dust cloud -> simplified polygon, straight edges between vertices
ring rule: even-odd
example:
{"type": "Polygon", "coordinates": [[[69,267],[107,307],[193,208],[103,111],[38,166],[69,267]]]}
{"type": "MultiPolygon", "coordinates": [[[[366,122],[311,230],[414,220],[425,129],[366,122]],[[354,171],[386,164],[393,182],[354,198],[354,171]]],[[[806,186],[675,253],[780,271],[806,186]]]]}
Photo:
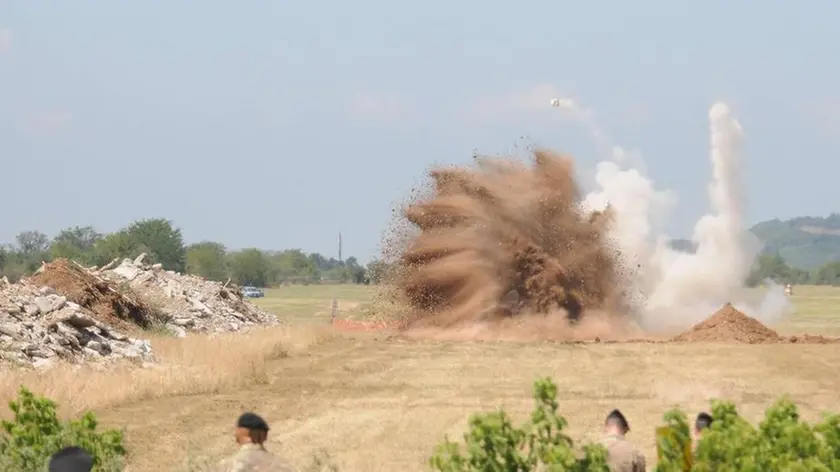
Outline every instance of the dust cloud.
{"type": "Polygon", "coordinates": [[[581,334],[615,337],[616,328],[628,314],[627,296],[622,290],[622,260],[607,235],[612,215],[610,210],[585,212],[578,207],[583,195],[574,179],[573,160],[544,150],[536,150],[530,165],[513,159],[477,159],[474,167],[441,168],[431,171],[432,196],[410,204],[402,215],[418,230],[402,248],[395,285],[402,302],[411,309],[409,321],[415,330],[446,329],[448,336],[480,334],[482,338],[574,337],[581,334]]]}
{"type": "Polygon", "coordinates": [[[535,151],[530,166],[515,159],[477,159],[474,166],[432,169],[430,187],[415,195],[412,202],[399,214],[401,224],[393,225],[385,257],[397,262],[389,285],[392,297],[408,309],[404,319],[417,335],[448,338],[528,339],[533,338],[577,339],[582,338],[625,339],[647,333],[681,330],[703,320],[727,302],[764,322],[776,321],[789,306],[779,286],[762,293],[743,287],[760,249],[760,242],[746,230],[743,218],[741,126],[724,103],[716,103],[710,111],[712,179],[709,186],[710,212],[697,222],[692,239],[697,249],[693,254],[672,249],[659,226],[677,202],[674,193],[657,189],[639,166],[630,167],[627,151],[607,144],[605,134],[597,127],[591,113],[567,99],[558,102],[581,121],[611,156],[597,166],[594,191],[584,195],[574,178],[573,160],[546,150],[535,151]]]}

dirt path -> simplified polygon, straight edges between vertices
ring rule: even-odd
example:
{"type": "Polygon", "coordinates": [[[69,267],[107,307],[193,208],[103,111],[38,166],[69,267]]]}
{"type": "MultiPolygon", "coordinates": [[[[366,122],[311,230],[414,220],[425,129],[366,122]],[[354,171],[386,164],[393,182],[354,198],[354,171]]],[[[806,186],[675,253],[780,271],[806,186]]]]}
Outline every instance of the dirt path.
{"type": "Polygon", "coordinates": [[[655,449],[651,432],[667,408],[676,403],[687,406],[691,414],[707,406],[707,398],[724,397],[737,401],[743,414],[754,419],[783,390],[802,403],[804,416],[816,418],[823,409],[840,410],[836,393],[840,380],[824,375],[828,366],[840,364],[840,350],[835,346],[660,345],[638,344],[588,345],[490,343],[472,342],[461,343],[378,340],[361,334],[353,338],[340,338],[317,346],[314,350],[273,362],[269,378],[232,392],[148,401],[97,412],[107,426],[125,426],[133,455],[131,471],[180,470],[189,459],[211,458],[231,451],[230,426],[242,410],[255,410],[266,416],[272,426],[271,448],[304,466],[317,448],[327,448],[344,471],[379,470],[424,470],[428,456],[444,434],[459,437],[470,413],[502,406],[518,417],[526,414],[531,407],[530,386],[537,375],[551,375],[559,385],[561,409],[571,421],[573,437],[595,440],[604,414],[613,407],[621,407],[634,426],[634,437],[652,458],[655,449]]]}

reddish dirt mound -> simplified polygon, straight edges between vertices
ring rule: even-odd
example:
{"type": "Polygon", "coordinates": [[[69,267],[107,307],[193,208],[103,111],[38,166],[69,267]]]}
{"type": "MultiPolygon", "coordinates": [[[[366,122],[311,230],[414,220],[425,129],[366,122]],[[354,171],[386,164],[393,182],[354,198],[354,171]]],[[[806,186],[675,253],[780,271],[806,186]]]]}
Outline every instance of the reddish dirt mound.
{"type": "Polygon", "coordinates": [[[433,188],[431,198],[410,204],[403,215],[415,232],[404,245],[401,241],[396,284],[399,300],[413,309],[411,325],[450,327],[523,314],[567,313],[567,321],[576,322],[589,310],[621,313],[623,295],[618,284],[619,262],[605,236],[610,213],[583,214],[578,207],[581,195],[575,180],[572,160],[544,151],[535,151],[530,167],[512,159],[480,159],[475,168],[434,169],[430,174],[433,188]]]}
{"type": "Polygon", "coordinates": [[[69,300],[91,311],[100,321],[109,325],[129,329],[139,326],[145,328],[151,327],[153,319],[153,310],[141,301],[128,297],[113,284],[92,274],[76,263],[62,258],[43,265],[39,271],[28,279],[31,283],[52,288],[69,300]]]}
{"type": "Polygon", "coordinates": [[[672,339],[677,342],[736,342],[753,344],[784,341],[777,333],[756,320],[735,309],[732,304],[728,303],[725,306],[701,323],[672,339]]]}

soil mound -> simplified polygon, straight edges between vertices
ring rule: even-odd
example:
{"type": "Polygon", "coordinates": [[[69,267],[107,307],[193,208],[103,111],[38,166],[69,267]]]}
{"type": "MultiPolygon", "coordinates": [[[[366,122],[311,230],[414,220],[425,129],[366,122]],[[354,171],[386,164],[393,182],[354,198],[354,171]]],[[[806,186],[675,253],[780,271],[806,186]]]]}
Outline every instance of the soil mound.
{"type": "Polygon", "coordinates": [[[726,305],[704,321],[675,337],[672,341],[681,342],[735,342],[752,344],[785,341],[775,331],[767,327],[758,321],[746,315],[733,307],[731,303],[727,303],[726,305]]]}
{"type": "Polygon", "coordinates": [[[530,314],[565,313],[567,322],[578,322],[587,310],[613,313],[624,312],[618,277],[620,269],[617,256],[606,238],[609,211],[585,213],[580,209],[581,194],[575,181],[572,160],[544,151],[535,151],[531,166],[512,159],[478,159],[475,168],[441,168],[430,171],[433,190],[431,197],[408,206],[402,215],[411,225],[409,237],[397,244],[400,248],[394,284],[397,299],[412,310],[407,326],[425,325],[446,328],[476,321],[530,314]]]}
{"type": "Polygon", "coordinates": [[[70,301],[87,309],[101,322],[114,326],[125,328],[139,327],[148,328],[152,326],[154,321],[154,311],[141,300],[130,298],[112,282],[99,277],[80,265],[67,259],[61,258],[45,264],[29,279],[30,283],[42,286],[48,286],[64,296],[70,301]]]}

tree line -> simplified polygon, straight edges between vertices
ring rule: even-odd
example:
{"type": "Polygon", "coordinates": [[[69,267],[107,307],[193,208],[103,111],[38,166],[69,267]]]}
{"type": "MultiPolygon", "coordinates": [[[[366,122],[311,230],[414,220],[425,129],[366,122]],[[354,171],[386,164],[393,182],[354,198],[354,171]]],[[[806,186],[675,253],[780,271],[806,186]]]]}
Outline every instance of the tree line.
{"type": "Polygon", "coordinates": [[[793,284],[830,285],[835,286],[840,284],[840,261],[829,261],[811,271],[806,270],[791,266],[778,254],[762,254],[759,258],[755,267],[748,280],[748,284],[755,286],[769,279],[781,284],[793,284]]]}
{"type": "Polygon", "coordinates": [[[146,262],[159,263],[167,270],[198,275],[211,280],[224,281],[228,279],[237,284],[264,287],[289,283],[377,283],[379,271],[376,260],[365,268],[355,257],[339,260],[316,253],[306,253],[299,249],[272,251],[253,248],[231,251],[219,242],[206,241],[185,245],[181,232],[171,221],[161,218],[139,220],[116,232],[104,234],[89,226],[76,226],[62,230],[52,238],[37,230],[25,231],[17,235],[13,244],[0,245],[0,277],[4,276],[13,282],[34,272],[43,263],[58,258],[68,258],[87,266],[102,266],[117,258],[134,258],[143,253],[147,253],[146,262]]]}
{"type": "MultiPolygon", "coordinates": [[[[388,270],[388,265],[377,259],[364,266],[354,256],[342,261],[316,253],[306,253],[299,249],[272,251],[253,248],[231,251],[220,242],[206,241],[185,245],[181,232],[171,221],[161,218],[134,221],[120,231],[104,234],[89,226],[76,226],[62,230],[52,238],[37,230],[25,231],[17,235],[13,244],[0,245],[0,277],[5,276],[11,281],[16,281],[38,269],[42,262],[60,258],[68,258],[87,266],[101,266],[116,258],[133,258],[142,253],[147,253],[147,261],[160,264],[168,270],[198,275],[211,280],[224,281],[228,279],[242,285],[269,286],[290,283],[378,283],[388,270]]],[[[768,279],[781,283],[827,285],[840,285],[840,261],[830,261],[811,271],[791,266],[778,254],[762,254],[747,282],[751,285],[757,285],[768,279]]]]}

